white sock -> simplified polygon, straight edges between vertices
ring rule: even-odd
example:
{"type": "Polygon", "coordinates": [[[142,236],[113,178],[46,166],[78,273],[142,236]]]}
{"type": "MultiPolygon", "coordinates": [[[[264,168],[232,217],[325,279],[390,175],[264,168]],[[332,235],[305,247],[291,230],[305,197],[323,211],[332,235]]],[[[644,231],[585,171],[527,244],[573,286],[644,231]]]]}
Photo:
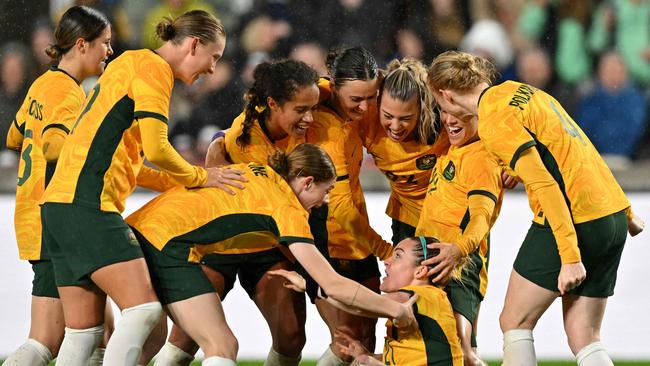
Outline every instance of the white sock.
{"type": "Polygon", "coordinates": [[[600,342],[593,342],[580,350],[576,356],[577,362],[579,366],[612,366],[614,365],[611,359],[608,355],[602,343],[600,342]]]}
{"type": "Polygon", "coordinates": [[[88,366],[102,366],[103,364],[103,360],[105,352],[105,348],[101,347],[97,347],[92,354],[88,362],[88,366]]]}
{"type": "Polygon", "coordinates": [[[168,342],[166,342],[159,353],[154,363],[154,366],[188,366],[194,360],[194,356],[184,351],[173,344],[168,342]]]}
{"type": "Polygon", "coordinates": [[[96,327],[85,329],[77,329],[65,328],[65,335],[57,360],[57,364],[69,366],[86,366],[93,352],[100,343],[103,338],[104,330],[103,324],[96,327]]]}
{"type": "Polygon", "coordinates": [[[142,347],[152,330],[160,319],[162,311],[162,305],[158,302],[150,302],[122,310],[122,317],[110,339],[107,345],[104,358],[104,366],[136,366],[142,350],[142,347]]]}
{"type": "Polygon", "coordinates": [[[201,365],[204,366],[236,366],[236,362],[235,361],[230,359],[217,356],[214,356],[207,358],[203,361],[201,365]]]}
{"type": "Polygon", "coordinates": [[[267,357],[263,365],[264,366],[298,366],[301,360],[301,356],[294,357],[290,357],[282,355],[277,352],[271,348],[267,357]]]}
{"type": "Polygon", "coordinates": [[[522,329],[514,329],[504,333],[503,360],[502,366],[536,366],[537,364],[533,340],[532,330],[522,329]]]}
{"type": "Polygon", "coordinates": [[[12,366],[46,366],[52,359],[51,351],[45,346],[39,342],[33,339],[27,339],[23,344],[6,359],[3,365],[12,366]]]}
{"type": "Polygon", "coordinates": [[[316,366],[344,366],[349,364],[349,363],[341,359],[335,354],[333,352],[329,346],[318,360],[316,366]]]}

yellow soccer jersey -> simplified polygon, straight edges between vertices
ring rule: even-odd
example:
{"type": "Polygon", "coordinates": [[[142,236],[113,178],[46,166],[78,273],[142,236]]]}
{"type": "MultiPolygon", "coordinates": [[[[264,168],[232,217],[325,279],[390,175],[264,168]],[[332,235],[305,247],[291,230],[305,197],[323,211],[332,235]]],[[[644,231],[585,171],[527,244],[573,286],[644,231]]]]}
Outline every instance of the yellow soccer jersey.
{"type": "Polygon", "coordinates": [[[21,151],[16,192],[15,227],[20,259],[39,260],[41,253],[41,224],[39,203],[48,180],[53,172],[55,163],[46,163],[43,153],[43,133],[50,129],[57,129],[64,135],[68,133],[80,111],[85,97],[84,92],[76,80],[64,71],[53,67],[34,81],[10,128],[7,144],[9,148],[21,151]]]}
{"type": "Polygon", "coordinates": [[[487,286],[487,273],[489,250],[488,234],[498,215],[503,196],[503,192],[501,176],[502,169],[497,160],[488,153],[479,140],[461,147],[451,146],[447,154],[440,156],[433,170],[427,194],[423,204],[421,215],[416,230],[417,235],[436,237],[442,242],[459,244],[470,220],[470,213],[469,198],[474,195],[480,195],[490,198],[494,203],[494,211],[489,217],[485,231],[474,245],[477,249],[470,254],[470,258],[482,265],[478,280],[475,286],[484,296],[487,286]]]}
{"type": "Polygon", "coordinates": [[[125,199],[134,190],[139,171],[143,164],[144,157],[139,118],[150,124],[153,118],[167,124],[170,96],[174,79],[171,67],[159,56],[150,50],[126,51],[110,63],[90,93],[79,117],[72,127],[70,135],[62,150],[54,176],[44,195],[44,202],[76,203],[106,211],[123,212],[125,199]]]}
{"type": "Polygon", "coordinates": [[[201,256],[210,253],[217,253],[234,248],[242,249],[274,246],[296,242],[314,243],[308,223],[308,212],[304,209],[287,183],[268,166],[254,163],[232,165],[232,168],[243,170],[248,182],[245,189],[233,196],[217,188],[188,189],[184,187],[174,188],[158,196],[128,217],[125,221],[137,230],[153,245],[160,250],[171,241],[198,244],[189,259],[194,261],[199,260],[201,256]]]}
{"type": "Polygon", "coordinates": [[[225,148],[230,162],[235,163],[256,162],[262,164],[267,164],[268,156],[272,154],[277,150],[289,152],[297,145],[304,142],[304,138],[298,139],[289,136],[281,140],[276,141],[271,139],[264,126],[257,121],[254,121],[250,129],[250,144],[242,148],[237,144],[236,140],[242,133],[245,114],[241,113],[233,122],[225,136],[225,148]]]}
{"type": "Polygon", "coordinates": [[[389,257],[392,252],[392,246],[381,238],[370,226],[367,213],[362,189],[359,180],[360,168],[363,157],[362,146],[358,122],[344,122],[329,106],[321,105],[313,113],[314,120],[307,131],[307,142],[319,145],[329,154],[335,166],[337,174],[337,182],[329,195],[330,199],[327,224],[329,253],[332,258],[355,260],[362,259],[372,254],[383,259],[389,257]]]}
{"type": "Polygon", "coordinates": [[[463,355],[456,329],[456,324],[452,308],[446,294],[442,289],[432,286],[408,286],[399,290],[411,294],[416,293],[419,297],[414,305],[414,311],[418,326],[418,330],[407,333],[393,326],[391,319],[386,322],[387,333],[383,353],[383,362],[387,365],[411,365],[415,366],[428,365],[442,365],[463,366],[463,355]]]}
{"type": "MultiPolygon", "coordinates": [[[[225,136],[225,147],[228,160],[235,164],[252,162],[260,164],[267,164],[269,155],[271,155],[278,150],[289,152],[297,145],[305,141],[303,139],[296,139],[290,136],[278,141],[272,140],[269,135],[264,126],[256,120],[251,126],[250,131],[251,143],[242,148],[235,140],[242,134],[245,114],[241,113],[233,122],[225,136]]],[[[221,251],[221,254],[237,254],[257,252],[267,250],[275,246],[273,242],[272,244],[265,248],[259,248],[239,249],[235,248],[221,251]]]]}
{"type": "Polygon", "coordinates": [[[364,120],[362,135],[366,149],[373,156],[375,164],[388,178],[391,189],[391,193],[385,213],[392,218],[412,226],[417,226],[421,208],[426,192],[432,169],[436,161],[436,156],[441,154],[446,147],[438,143],[430,145],[423,145],[414,140],[399,142],[395,142],[387,136],[379,121],[379,116],[375,114],[374,118],[364,120]]]}
{"type": "MultiPolygon", "coordinates": [[[[499,85],[487,89],[480,98],[478,109],[479,123],[478,132],[487,150],[507,166],[508,175],[517,176],[515,167],[521,154],[529,148],[535,147],[546,169],[557,183],[569,208],[571,217],[566,219],[574,222],[550,222],[556,233],[556,228],[566,227],[566,238],[557,238],[563,263],[579,260],[579,254],[575,253],[577,246],[572,224],[587,222],[626,209],[630,204],[611,172],[585,134],[554,98],[542,91],[522,83],[507,81],[499,85]],[[569,246],[574,247],[573,253],[569,253],[562,249],[569,246]]],[[[543,224],[553,213],[543,212],[540,202],[540,197],[534,192],[528,191],[530,206],[534,213],[534,221],[543,224]]]]}

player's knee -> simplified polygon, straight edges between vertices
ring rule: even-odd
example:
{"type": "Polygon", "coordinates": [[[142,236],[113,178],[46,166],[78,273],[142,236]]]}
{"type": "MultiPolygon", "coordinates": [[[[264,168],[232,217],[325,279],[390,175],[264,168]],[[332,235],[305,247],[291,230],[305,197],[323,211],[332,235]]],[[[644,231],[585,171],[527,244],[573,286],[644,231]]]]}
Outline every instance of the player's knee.
{"type": "Polygon", "coordinates": [[[305,334],[304,329],[302,331],[298,330],[280,335],[275,343],[278,346],[273,348],[282,355],[294,357],[300,355],[304,346],[306,342],[306,338],[305,334]]]}
{"type": "Polygon", "coordinates": [[[512,312],[502,311],[499,318],[499,322],[502,333],[515,329],[531,329],[531,330],[535,327],[537,320],[526,316],[525,314],[521,315],[513,314],[512,312]]]}

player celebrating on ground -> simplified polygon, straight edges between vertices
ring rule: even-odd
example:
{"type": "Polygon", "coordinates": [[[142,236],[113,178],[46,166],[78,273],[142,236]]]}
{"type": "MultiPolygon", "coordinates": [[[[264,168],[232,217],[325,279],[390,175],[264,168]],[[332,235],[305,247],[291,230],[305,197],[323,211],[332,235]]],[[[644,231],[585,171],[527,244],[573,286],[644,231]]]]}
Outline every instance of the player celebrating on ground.
{"type": "MultiPolygon", "coordinates": [[[[63,312],[55,282],[52,263],[42,244],[41,216],[38,204],[47,183],[52,175],[64,141],[81,110],[85,95],[80,83],[88,77],[100,75],[104,71],[106,60],[113,52],[111,46],[111,27],[105,15],[89,7],[76,6],[67,10],[61,18],[55,32],[55,43],[45,51],[57,64],[34,81],[8,133],[7,147],[21,152],[16,194],[15,226],[20,258],[30,261],[34,274],[31,311],[32,321],[28,340],[5,361],[5,365],[46,365],[57,356],[64,334],[63,312]]],[[[112,326],[112,312],[107,319],[108,331],[112,326]]],[[[101,363],[101,354],[95,362],[101,363]]]]}
{"type": "MultiPolygon", "coordinates": [[[[562,296],[565,329],[570,347],[580,365],[612,365],[611,361],[600,341],[600,329],[608,296],[613,294],[618,266],[628,231],[636,235],[643,227],[631,211],[627,198],[587,137],[554,98],[542,91],[527,85],[511,81],[490,87],[495,68],[485,59],[464,53],[448,51],[435,58],[429,70],[429,83],[438,103],[443,110],[462,120],[473,117],[478,117],[478,134],[487,151],[505,165],[509,174],[518,178],[524,183],[534,215],[533,223],[515,261],[500,321],[504,336],[504,365],[536,365],[532,331],[537,321],[558,295],[562,296]]],[[[463,133],[455,128],[449,135],[463,133]]]]}
{"type": "Polygon", "coordinates": [[[142,169],[145,157],[164,171],[164,176],[187,187],[218,186],[233,182],[227,178],[244,179],[231,170],[197,168],[185,162],[169,143],[167,135],[167,118],[174,77],[191,84],[202,74],[212,72],[225,47],[225,31],[218,20],[204,11],[190,11],[173,20],[165,19],[157,27],[158,34],[165,42],[157,51],[147,50],[127,51],[111,63],[95,85],[80,115],[72,126],[51,181],[44,194],[42,211],[43,233],[46,247],[51,254],[67,327],[58,362],[68,365],[84,365],[103,334],[103,310],[107,293],[122,310],[122,318],[107,346],[104,360],[107,365],[136,365],[144,341],[161,316],[161,306],[153,289],[141,250],[131,231],[120,215],[127,197],[141,181],[141,175],[148,171],[142,169]]]}
{"type": "Polygon", "coordinates": [[[464,355],[464,364],[473,366],[485,365],[476,352],[476,337],[479,309],[487,288],[487,272],[490,248],[488,237],[490,229],[496,220],[503,199],[502,170],[497,159],[489,155],[479,140],[477,121],[475,117],[465,121],[460,120],[441,110],[440,117],[451,146],[447,152],[439,156],[433,171],[417,228],[417,234],[433,236],[446,243],[452,243],[456,245],[440,244],[431,244],[432,250],[439,251],[438,255],[426,261],[425,264],[434,266],[432,272],[438,273],[433,282],[441,281],[449,276],[455,268],[438,264],[448,262],[457,263],[466,257],[470,264],[464,265],[458,279],[451,279],[445,288],[451,302],[464,355]]]}

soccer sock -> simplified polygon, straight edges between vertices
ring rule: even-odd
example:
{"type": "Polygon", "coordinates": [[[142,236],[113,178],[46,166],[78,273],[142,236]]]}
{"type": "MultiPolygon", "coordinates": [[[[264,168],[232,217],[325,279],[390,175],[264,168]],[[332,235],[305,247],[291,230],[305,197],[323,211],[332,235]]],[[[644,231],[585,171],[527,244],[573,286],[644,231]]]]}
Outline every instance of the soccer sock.
{"type": "Polygon", "coordinates": [[[522,329],[514,329],[504,333],[503,360],[502,366],[537,366],[532,330],[522,329]]]}
{"type": "Polygon", "coordinates": [[[105,352],[105,348],[101,347],[97,347],[92,354],[88,362],[88,366],[102,366],[103,364],[103,360],[105,352]]]}
{"type": "Polygon", "coordinates": [[[154,366],[187,366],[191,363],[194,358],[194,356],[184,351],[171,343],[167,342],[163,347],[160,352],[154,363],[154,366]]]}
{"type": "Polygon", "coordinates": [[[7,358],[3,365],[12,366],[46,366],[52,359],[51,351],[45,346],[39,342],[33,339],[28,339],[22,345],[7,358]]]}
{"type": "Polygon", "coordinates": [[[266,360],[262,366],[298,366],[301,360],[301,356],[294,357],[290,357],[282,355],[277,352],[271,348],[268,355],[266,360]]]}
{"type": "Polygon", "coordinates": [[[57,364],[69,366],[86,366],[90,357],[103,338],[104,330],[103,324],[96,327],[85,329],[77,329],[65,328],[65,335],[57,360],[57,364]]]}
{"type": "Polygon", "coordinates": [[[580,350],[576,356],[578,366],[612,366],[614,365],[611,359],[608,355],[602,343],[600,342],[595,342],[586,346],[580,350]]]}
{"type": "Polygon", "coordinates": [[[104,362],[104,366],[135,366],[139,359],[143,345],[152,330],[160,319],[162,308],[160,302],[150,302],[122,310],[122,317],[110,339],[107,345],[105,353],[104,362]]]}
{"type": "Polygon", "coordinates": [[[202,366],[236,366],[236,362],[235,361],[230,359],[217,356],[213,356],[208,358],[207,358],[202,362],[202,366]]]}
{"type": "Polygon", "coordinates": [[[344,366],[349,364],[349,363],[341,359],[335,354],[333,352],[329,346],[320,358],[319,358],[317,362],[317,366],[344,366]]]}

